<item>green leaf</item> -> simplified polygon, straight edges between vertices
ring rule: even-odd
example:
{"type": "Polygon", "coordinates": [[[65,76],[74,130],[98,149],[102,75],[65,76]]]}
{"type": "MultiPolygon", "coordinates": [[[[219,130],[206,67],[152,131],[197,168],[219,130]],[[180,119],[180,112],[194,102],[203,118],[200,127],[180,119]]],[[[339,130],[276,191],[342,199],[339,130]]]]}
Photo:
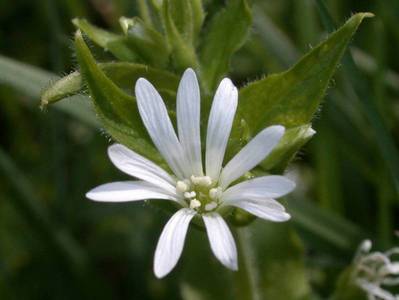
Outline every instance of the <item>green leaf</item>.
{"type": "Polygon", "coordinates": [[[99,28],[89,23],[87,20],[75,18],[71,21],[75,26],[87,35],[92,41],[105,50],[111,52],[114,56],[120,60],[134,62],[138,60],[135,54],[129,47],[127,43],[127,38],[121,35],[115,34],[99,28]]]}
{"type": "Polygon", "coordinates": [[[251,10],[245,0],[230,0],[225,9],[215,15],[212,19],[205,37],[201,42],[202,47],[200,55],[201,67],[201,79],[206,90],[209,92],[213,91],[220,78],[228,72],[231,57],[244,43],[248,35],[252,21],[251,10]]]}
{"type": "Polygon", "coordinates": [[[83,77],[88,86],[93,104],[100,120],[107,132],[117,141],[129,147],[135,151],[157,162],[160,162],[160,157],[158,153],[152,145],[142,123],[134,97],[127,94],[111,81],[98,66],[84,41],[79,30],[75,36],[75,44],[78,62],[80,66],[83,77]]]}
{"type": "Polygon", "coordinates": [[[238,110],[238,115],[245,119],[253,135],[266,126],[273,124],[280,124],[289,128],[306,124],[310,122],[320,103],[324,95],[329,82],[352,36],[364,18],[372,15],[368,13],[360,13],[351,17],[342,27],[332,34],[323,42],[313,49],[306,55],[293,67],[285,72],[271,75],[265,78],[250,84],[240,90],[240,104],[238,110]]]}
{"type": "Polygon", "coordinates": [[[170,51],[164,37],[158,32],[144,23],[140,18],[129,18],[121,17],[120,22],[121,26],[126,36],[126,43],[137,55],[144,62],[150,65],[160,67],[164,67],[168,62],[170,51]]]}
{"type": "Polygon", "coordinates": [[[193,40],[193,33],[194,28],[192,22],[193,18],[192,17],[191,6],[190,1],[176,0],[164,0],[162,4],[162,19],[167,39],[171,47],[174,66],[179,71],[185,70],[187,67],[197,68],[198,62],[194,47],[192,42],[193,40]],[[185,20],[181,20],[178,16],[179,21],[176,25],[176,9],[185,20]],[[189,21],[185,18],[191,16],[189,21]],[[189,15],[185,16],[185,11],[189,15]],[[183,32],[178,31],[183,29],[183,32]],[[190,21],[190,24],[186,23],[190,21]]]}
{"type": "MultiPolygon", "coordinates": [[[[144,65],[125,62],[110,63],[99,63],[98,66],[105,74],[110,79],[119,87],[125,90],[132,90],[138,78],[143,77],[150,81],[160,92],[165,91],[170,91],[170,93],[177,90],[179,80],[177,76],[169,72],[149,67],[144,65]]],[[[42,94],[42,105],[52,104],[66,97],[79,93],[83,90],[84,86],[81,74],[77,71],[75,71],[50,85],[42,94]]]]}

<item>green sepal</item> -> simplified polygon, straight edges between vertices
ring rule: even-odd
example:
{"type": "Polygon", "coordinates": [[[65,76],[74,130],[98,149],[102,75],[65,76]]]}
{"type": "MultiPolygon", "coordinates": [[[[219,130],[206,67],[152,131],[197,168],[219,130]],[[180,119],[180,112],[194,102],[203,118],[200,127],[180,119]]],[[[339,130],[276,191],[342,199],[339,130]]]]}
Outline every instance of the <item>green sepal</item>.
{"type": "MultiPolygon", "coordinates": [[[[114,82],[117,86],[126,91],[132,90],[138,78],[142,77],[145,78],[151,82],[164,97],[167,94],[174,94],[177,89],[179,81],[179,78],[170,72],[150,67],[145,65],[126,62],[112,62],[108,63],[100,63],[96,65],[103,71],[108,78],[114,82]]],[[[84,83],[81,74],[77,71],[76,71],[56,81],[43,91],[41,97],[41,105],[44,106],[54,103],[62,99],[82,92],[84,88],[84,83]]]]}
{"type": "Polygon", "coordinates": [[[215,15],[211,20],[205,36],[201,43],[200,57],[201,65],[201,81],[207,92],[212,92],[222,76],[228,72],[230,60],[233,54],[243,45],[247,38],[252,22],[252,17],[250,8],[245,0],[230,0],[225,9],[215,15]]]}
{"type": "Polygon", "coordinates": [[[353,275],[354,265],[351,265],[344,270],[339,277],[337,283],[336,288],[333,294],[330,298],[332,300],[367,300],[368,298],[365,292],[362,290],[355,284],[353,275]]]}
{"type": "Polygon", "coordinates": [[[159,32],[145,24],[140,18],[130,18],[122,17],[119,21],[127,39],[126,38],[126,43],[137,55],[141,60],[149,65],[160,67],[166,66],[168,62],[170,51],[165,39],[159,32]]]}
{"type": "Polygon", "coordinates": [[[316,132],[312,129],[310,124],[306,124],[308,125],[298,126],[287,130],[277,146],[273,150],[267,157],[260,165],[264,170],[273,173],[282,173],[286,168],[291,160],[295,155],[297,151],[301,149],[312,137],[316,132]]]}
{"type": "Polygon", "coordinates": [[[80,30],[86,34],[89,38],[93,42],[105,50],[110,52],[117,58],[122,61],[126,61],[133,62],[137,61],[137,57],[127,44],[127,40],[125,36],[120,35],[113,33],[107,31],[99,28],[89,23],[87,20],[75,18],[72,21],[76,28],[80,30]]]}
{"type": "Polygon", "coordinates": [[[151,143],[143,125],[137,107],[136,102],[134,97],[127,94],[111,81],[97,65],[79,30],[78,30],[75,36],[75,44],[77,57],[81,72],[90,92],[91,99],[93,103],[98,116],[106,131],[117,141],[127,146],[133,150],[160,164],[162,161],[160,156],[151,143]]]}

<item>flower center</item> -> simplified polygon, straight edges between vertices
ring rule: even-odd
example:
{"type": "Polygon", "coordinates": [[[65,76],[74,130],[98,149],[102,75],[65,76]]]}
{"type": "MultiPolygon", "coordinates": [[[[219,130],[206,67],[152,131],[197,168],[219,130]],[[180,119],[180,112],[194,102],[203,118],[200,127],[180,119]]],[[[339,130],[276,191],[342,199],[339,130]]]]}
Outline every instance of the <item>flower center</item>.
{"type": "Polygon", "coordinates": [[[182,181],[178,181],[176,185],[176,190],[181,196],[191,209],[193,209],[200,213],[204,213],[209,212],[215,210],[219,206],[220,202],[220,198],[222,191],[221,187],[215,185],[212,180],[209,176],[196,176],[192,175],[190,179],[186,179],[182,181]]]}

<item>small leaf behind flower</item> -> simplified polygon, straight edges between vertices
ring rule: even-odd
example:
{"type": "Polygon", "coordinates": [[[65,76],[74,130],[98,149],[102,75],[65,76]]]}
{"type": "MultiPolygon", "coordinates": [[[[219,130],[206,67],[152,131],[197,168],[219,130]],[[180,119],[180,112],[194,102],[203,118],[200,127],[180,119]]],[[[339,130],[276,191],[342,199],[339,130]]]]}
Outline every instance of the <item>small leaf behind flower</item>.
{"type": "Polygon", "coordinates": [[[80,31],[77,31],[75,38],[75,44],[77,57],[83,77],[90,91],[91,98],[99,118],[106,131],[117,141],[129,147],[140,154],[145,154],[145,156],[157,162],[160,162],[160,157],[158,153],[152,145],[141,121],[136,104],[135,98],[129,95],[124,92],[110,80],[98,66],[84,41],[80,31]]]}

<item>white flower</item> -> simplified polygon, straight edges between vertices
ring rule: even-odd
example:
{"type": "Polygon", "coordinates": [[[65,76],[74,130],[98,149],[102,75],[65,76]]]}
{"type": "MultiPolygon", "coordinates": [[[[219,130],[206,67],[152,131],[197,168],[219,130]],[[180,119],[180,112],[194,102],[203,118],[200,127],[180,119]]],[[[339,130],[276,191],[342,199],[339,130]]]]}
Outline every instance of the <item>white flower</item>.
{"type": "Polygon", "coordinates": [[[369,300],[399,300],[399,295],[392,294],[387,288],[399,285],[399,262],[393,260],[392,258],[399,255],[399,248],[393,248],[385,253],[379,252],[370,252],[372,244],[370,240],[365,240],[361,245],[355,260],[355,266],[353,274],[354,279],[358,286],[366,292],[369,300]]]}
{"type": "Polygon", "coordinates": [[[97,187],[87,193],[87,198],[97,201],[119,202],[152,199],[162,199],[174,201],[183,206],[167,222],[159,239],[154,258],[154,271],[156,276],[160,278],[165,276],[175,267],[182,252],[189,223],[195,215],[201,216],[204,222],[212,251],[222,264],[233,270],[237,270],[237,252],[233,237],[226,223],[219,213],[221,208],[227,206],[239,207],[263,219],[279,222],[288,220],[290,216],[282,205],[273,199],[286,195],[294,189],[295,183],[282,176],[265,176],[230,185],[261,162],[273,149],[284,134],[284,126],[271,126],[261,131],[237,154],[222,168],[226,148],[237,106],[238,94],[237,89],[228,78],[222,80],[215,94],[209,117],[206,141],[205,170],[202,161],[200,131],[200,93],[197,79],[193,69],[186,69],[178,87],[177,98],[177,136],[169,117],[164,102],[156,90],[145,78],[138,79],[135,88],[138,107],[142,120],[155,146],[168,164],[174,175],[169,174],[154,163],[120,144],[109,146],[108,155],[116,167],[139,180],[108,183],[97,187]]]}

